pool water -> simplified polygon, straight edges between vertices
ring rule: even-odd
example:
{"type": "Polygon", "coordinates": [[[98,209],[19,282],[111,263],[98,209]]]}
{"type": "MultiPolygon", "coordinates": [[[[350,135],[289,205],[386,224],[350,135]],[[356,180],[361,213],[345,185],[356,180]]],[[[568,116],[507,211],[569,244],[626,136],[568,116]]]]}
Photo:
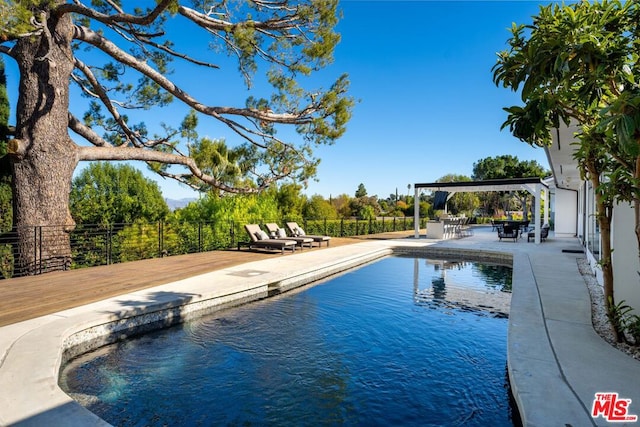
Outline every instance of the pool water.
{"type": "Polygon", "coordinates": [[[507,310],[511,281],[511,268],[474,262],[449,262],[407,257],[389,257],[318,284],[104,347],[71,361],[61,373],[60,386],[82,404],[112,425],[125,426],[169,425],[174,426],[309,426],[332,425],[359,426],[513,426],[506,369],[507,310]]]}

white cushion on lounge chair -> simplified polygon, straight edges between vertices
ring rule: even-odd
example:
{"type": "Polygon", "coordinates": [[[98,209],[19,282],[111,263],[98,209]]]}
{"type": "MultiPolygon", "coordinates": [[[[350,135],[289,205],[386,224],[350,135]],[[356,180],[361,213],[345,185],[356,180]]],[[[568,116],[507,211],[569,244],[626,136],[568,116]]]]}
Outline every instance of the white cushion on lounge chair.
{"type": "Polygon", "coordinates": [[[255,232],[255,235],[258,240],[265,240],[269,239],[269,237],[264,231],[260,230],[255,232]]]}
{"type": "Polygon", "coordinates": [[[286,238],[287,236],[286,231],[282,228],[278,228],[278,229],[276,234],[278,238],[286,238]]]}
{"type": "Polygon", "coordinates": [[[300,227],[298,227],[296,231],[297,231],[297,236],[305,236],[306,234],[304,230],[300,227]]]}

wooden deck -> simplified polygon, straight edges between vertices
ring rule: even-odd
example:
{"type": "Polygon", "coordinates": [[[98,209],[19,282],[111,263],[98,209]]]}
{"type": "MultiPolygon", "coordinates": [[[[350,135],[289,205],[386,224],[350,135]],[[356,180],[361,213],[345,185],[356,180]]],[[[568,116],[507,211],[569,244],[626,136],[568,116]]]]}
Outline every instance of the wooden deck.
{"type": "MultiPolygon", "coordinates": [[[[249,262],[280,256],[294,256],[303,252],[288,253],[242,250],[226,250],[159,258],[66,271],[55,272],[34,276],[22,277],[0,281],[0,326],[11,324],[151,287],[197,275],[249,262]]],[[[413,232],[399,232],[349,238],[331,238],[330,248],[358,242],[364,239],[384,239],[410,237],[413,232]]],[[[304,252],[311,251],[326,250],[326,245],[321,248],[305,249],[304,252]]]]}

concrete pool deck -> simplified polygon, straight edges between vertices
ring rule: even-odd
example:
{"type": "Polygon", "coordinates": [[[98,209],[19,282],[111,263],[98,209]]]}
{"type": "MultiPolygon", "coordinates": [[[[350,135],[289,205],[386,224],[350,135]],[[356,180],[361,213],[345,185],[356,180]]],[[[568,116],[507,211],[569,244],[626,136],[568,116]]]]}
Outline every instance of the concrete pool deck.
{"type": "Polygon", "coordinates": [[[164,324],[223,307],[266,296],[269,292],[283,290],[316,280],[389,254],[398,248],[426,252],[480,252],[507,259],[513,258],[513,290],[508,336],[508,363],[512,389],[524,426],[587,426],[614,425],[601,417],[591,418],[591,408],[597,392],[617,392],[620,399],[631,399],[628,414],[640,414],[640,363],[610,346],[595,333],[591,324],[589,295],[576,261],[583,254],[562,251],[580,249],[576,238],[551,238],[539,245],[522,240],[498,242],[496,234],[489,232],[489,228],[478,228],[473,236],[455,240],[440,241],[417,239],[372,240],[328,249],[307,251],[293,256],[278,256],[222,269],[6,326],[0,328],[0,425],[95,426],[108,425],[67,396],[57,385],[58,373],[66,347],[75,352],[126,336],[128,328],[141,324],[164,324]]]}

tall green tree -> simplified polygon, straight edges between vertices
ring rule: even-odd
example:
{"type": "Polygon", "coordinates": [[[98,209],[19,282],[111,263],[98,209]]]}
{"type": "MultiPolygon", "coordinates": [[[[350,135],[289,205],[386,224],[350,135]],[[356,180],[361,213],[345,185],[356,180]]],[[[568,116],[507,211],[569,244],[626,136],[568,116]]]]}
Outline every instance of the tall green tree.
{"type": "Polygon", "coordinates": [[[517,156],[509,155],[502,155],[493,157],[487,157],[474,162],[473,167],[472,180],[479,180],[502,179],[516,178],[537,177],[543,178],[549,176],[551,172],[534,160],[519,160],[517,156]]]}
{"type": "Polygon", "coordinates": [[[347,194],[342,194],[338,196],[331,198],[330,202],[337,212],[340,218],[347,218],[354,215],[351,211],[350,203],[351,197],[347,194]]]}
{"type": "Polygon", "coordinates": [[[367,196],[367,191],[363,183],[360,183],[355,193],[355,197],[358,198],[364,197],[367,196]]]}
{"type": "Polygon", "coordinates": [[[76,223],[91,224],[105,224],[132,223],[140,220],[146,222],[154,222],[164,219],[169,214],[169,209],[157,184],[143,175],[140,171],[129,165],[123,164],[113,164],[106,162],[96,162],[91,164],[80,173],[73,181],[70,197],[71,205],[71,213],[76,223]]]}
{"type": "Polygon", "coordinates": [[[332,204],[321,196],[319,195],[312,195],[306,202],[303,209],[303,215],[305,219],[313,220],[330,219],[334,219],[338,218],[338,213],[332,204]]]}
{"type": "Polygon", "coordinates": [[[376,196],[364,196],[350,199],[349,204],[351,216],[355,216],[361,219],[373,219],[381,213],[381,209],[376,196]]]}
{"type": "Polygon", "coordinates": [[[195,178],[225,192],[257,192],[280,180],[291,179],[302,182],[315,174],[318,161],[312,154],[318,144],[332,143],[343,134],[354,102],[347,94],[348,78],[341,74],[326,88],[304,88],[298,83],[330,63],[340,37],[334,30],[339,19],[338,0],[269,1],[261,0],[242,2],[214,1],[192,7],[179,0],[159,0],[142,6],[134,2],[105,1],[81,2],[27,0],[4,2],[0,10],[0,53],[15,61],[20,74],[14,136],[8,144],[17,203],[13,218],[19,234],[19,267],[28,272],[37,269],[32,254],[51,268],[48,258],[70,258],[69,232],[74,226],[68,207],[72,176],[79,161],[137,160],[148,162],[157,173],[192,186],[195,178]],[[192,134],[193,148],[181,143],[181,131],[170,124],[161,125],[148,116],[154,130],[122,113],[127,110],[160,108],[174,101],[225,127],[234,139],[233,148],[207,147],[206,153],[235,150],[229,158],[249,179],[229,182],[204,168],[189,154],[197,152],[202,139],[192,134]],[[239,82],[249,90],[247,99],[230,106],[219,95],[215,85],[230,87],[239,82]],[[29,225],[58,226],[60,230],[36,245],[30,238],[29,225]],[[72,85],[89,99],[88,111],[82,118],[75,115],[82,105],[70,105],[72,85]],[[252,90],[256,72],[262,72],[271,89],[252,90]],[[221,74],[234,57],[238,80],[221,74]],[[171,36],[188,30],[193,31],[186,47],[171,36]],[[278,131],[285,126],[294,129],[301,137],[281,138],[278,131]],[[172,75],[171,62],[174,58],[185,66],[185,71],[172,75]],[[186,89],[195,77],[211,90],[186,89]],[[70,130],[84,143],[78,145],[70,135],[70,130]],[[203,50],[191,49],[200,44],[203,50]],[[185,51],[198,52],[195,57],[185,51]],[[207,44],[213,48],[206,54],[207,44]]]}
{"type": "Polygon", "coordinates": [[[595,191],[596,213],[601,235],[600,265],[602,269],[606,304],[610,311],[614,306],[614,274],[611,259],[611,221],[615,200],[632,200],[636,208],[636,234],[640,245],[640,111],[640,91],[636,80],[640,72],[638,54],[640,11],[638,2],[601,1],[565,5],[556,4],[543,7],[530,25],[513,25],[509,49],[500,53],[494,69],[494,82],[520,92],[525,105],[505,108],[509,115],[503,127],[509,127],[515,136],[532,145],[543,146],[551,143],[551,131],[564,123],[578,126],[576,157],[583,178],[590,180],[595,191]]]}
{"type": "Polygon", "coordinates": [[[378,202],[377,196],[367,196],[367,191],[363,183],[360,183],[355,193],[355,198],[351,198],[349,201],[350,215],[355,216],[361,219],[373,219],[381,213],[381,208],[378,202]]]}
{"type": "Polygon", "coordinates": [[[298,220],[302,219],[302,212],[307,198],[301,194],[302,186],[294,183],[284,183],[271,191],[275,191],[275,198],[277,202],[279,213],[279,217],[283,219],[298,220]]]}

